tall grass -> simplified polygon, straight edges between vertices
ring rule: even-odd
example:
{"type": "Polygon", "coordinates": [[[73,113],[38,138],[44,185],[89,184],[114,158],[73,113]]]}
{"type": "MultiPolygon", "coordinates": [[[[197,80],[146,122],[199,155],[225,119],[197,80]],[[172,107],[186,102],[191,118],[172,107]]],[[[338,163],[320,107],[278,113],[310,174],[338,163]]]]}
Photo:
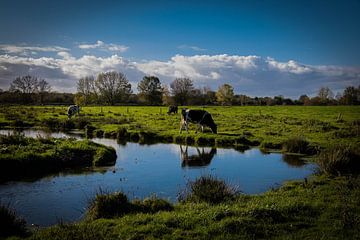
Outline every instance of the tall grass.
{"type": "Polygon", "coordinates": [[[100,190],[93,200],[91,200],[88,207],[87,216],[88,219],[111,218],[121,217],[121,216],[132,213],[155,213],[161,211],[171,211],[174,209],[173,205],[164,199],[160,199],[155,196],[152,196],[141,201],[137,199],[131,202],[125,194],[121,192],[109,193],[105,193],[100,190]]]}
{"type": "Polygon", "coordinates": [[[25,236],[29,233],[28,232],[26,228],[26,224],[25,220],[17,216],[16,212],[9,207],[4,205],[0,203],[0,238],[2,238],[10,236],[25,236]]]}
{"type": "Polygon", "coordinates": [[[360,158],[359,149],[355,148],[354,146],[350,145],[337,144],[329,147],[322,151],[320,153],[317,158],[317,162],[319,166],[321,171],[327,174],[334,175],[340,175],[354,173],[360,173],[360,158]]]}
{"type": "Polygon", "coordinates": [[[212,204],[216,204],[227,201],[232,200],[240,193],[237,188],[228,184],[223,180],[211,175],[206,175],[200,177],[193,181],[189,181],[186,187],[179,195],[179,200],[182,202],[206,202],[212,204]]]}

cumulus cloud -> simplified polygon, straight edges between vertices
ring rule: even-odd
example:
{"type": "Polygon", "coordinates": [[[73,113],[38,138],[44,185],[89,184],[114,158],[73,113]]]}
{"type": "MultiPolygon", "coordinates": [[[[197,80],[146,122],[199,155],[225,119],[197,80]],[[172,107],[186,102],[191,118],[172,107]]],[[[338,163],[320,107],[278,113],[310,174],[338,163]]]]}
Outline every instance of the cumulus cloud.
{"type": "Polygon", "coordinates": [[[124,45],[112,44],[113,43],[107,44],[102,41],[98,40],[95,44],[82,44],[78,45],[79,48],[88,50],[91,49],[98,49],[103,51],[118,52],[124,52],[128,50],[130,48],[124,45]]]}
{"type": "Polygon", "coordinates": [[[136,84],[141,80],[144,75],[157,75],[163,84],[169,84],[177,77],[188,77],[192,79],[196,87],[209,87],[216,91],[220,85],[227,83],[232,85],[236,93],[254,96],[269,96],[282,95],[295,98],[302,94],[314,95],[321,86],[329,86],[334,92],[341,91],[349,85],[357,86],[360,82],[360,68],[356,67],[327,66],[302,64],[292,60],[281,62],[269,57],[265,58],[253,55],[245,56],[223,54],[219,55],[198,55],[190,56],[176,55],[166,61],[158,61],[152,60],[148,61],[134,62],[116,54],[106,57],[99,57],[89,54],[74,58],[68,51],[58,51],[56,57],[43,57],[15,56],[7,54],[0,55],[0,88],[7,89],[11,82],[16,76],[30,74],[47,79],[54,90],[76,92],[76,83],[79,78],[89,75],[96,75],[100,72],[111,71],[119,71],[124,72],[136,91],[136,84]]]}

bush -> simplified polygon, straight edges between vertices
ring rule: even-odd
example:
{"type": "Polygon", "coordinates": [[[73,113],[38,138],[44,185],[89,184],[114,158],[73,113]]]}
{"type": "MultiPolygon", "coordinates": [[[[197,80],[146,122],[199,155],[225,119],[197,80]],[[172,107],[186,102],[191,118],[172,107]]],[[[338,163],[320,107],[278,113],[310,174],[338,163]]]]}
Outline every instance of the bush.
{"type": "Polygon", "coordinates": [[[327,174],[334,175],[339,175],[351,173],[359,173],[360,169],[360,160],[359,162],[360,156],[359,151],[351,146],[347,145],[334,145],[336,146],[331,146],[320,153],[317,158],[317,161],[321,171],[327,174]]]}
{"type": "Polygon", "coordinates": [[[17,235],[18,236],[24,236],[27,234],[26,227],[26,223],[24,219],[20,218],[17,217],[15,211],[11,210],[10,208],[0,204],[0,223],[1,229],[0,234],[0,238],[17,235]]]}
{"type": "Polygon", "coordinates": [[[226,201],[234,199],[239,193],[236,188],[228,185],[225,181],[218,179],[213,176],[210,175],[206,176],[202,176],[194,181],[190,181],[187,185],[187,187],[181,195],[180,193],[179,199],[180,201],[201,202],[206,202],[212,204],[217,204],[226,201]]]}
{"type": "Polygon", "coordinates": [[[292,137],[294,138],[290,138],[284,142],[282,146],[282,150],[285,152],[296,153],[305,154],[309,153],[309,142],[305,139],[302,137],[292,137]]]}

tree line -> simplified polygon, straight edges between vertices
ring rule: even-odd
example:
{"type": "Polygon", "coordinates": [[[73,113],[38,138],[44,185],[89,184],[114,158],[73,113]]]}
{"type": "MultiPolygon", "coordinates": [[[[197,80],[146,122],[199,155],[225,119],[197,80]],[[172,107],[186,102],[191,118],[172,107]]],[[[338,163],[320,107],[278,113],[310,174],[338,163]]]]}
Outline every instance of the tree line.
{"type": "Polygon", "coordinates": [[[71,104],[75,103],[82,106],[87,105],[117,105],[121,104],[140,105],[250,105],[360,105],[360,87],[349,86],[341,93],[334,94],[328,87],[321,87],[318,91],[317,96],[311,98],[306,95],[302,95],[296,100],[285,98],[281,95],[272,97],[251,97],[244,95],[235,94],[233,87],[229,84],[222,84],[215,92],[208,87],[195,88],[193,82],[190,78],[177,78],[168,85],[162,85],[159,78],[155,76],[145,76],[137,85],[138,94],[133,93],[132,87],[125,75],[121,72],[111,71],[99,73],[96,77],[92,76],[88,76],[81,78],[77,81],[77,91],[75,94],[69,93],[59,93],[51,91],[51,85],[45,80],[29,75],[18,77],[11,83],[8,91],[4,91],[0,89],[0,103],[21,104],[71,104]]]}

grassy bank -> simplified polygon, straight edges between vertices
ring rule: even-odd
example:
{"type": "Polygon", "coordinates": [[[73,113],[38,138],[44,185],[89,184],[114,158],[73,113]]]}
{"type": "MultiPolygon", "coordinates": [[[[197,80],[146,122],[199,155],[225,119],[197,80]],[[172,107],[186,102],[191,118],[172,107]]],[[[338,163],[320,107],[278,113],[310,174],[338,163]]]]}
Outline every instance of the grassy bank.
{"type": "Polygon", "coordinates": [[[91,166],[98,166],[115,164],[116,158],[116,154],[114,149],[86,140],[78,141],[74,139],[70,139],[34,138],[27,138],[20,134],[13,135],[0,135],[0,182],[11,180],[15,180],[27,178],[40,177],[50,173],[54,173],[69,168],[91,166]]]}
{"type": "Polygon", "coordinates": [[[92,217],[75,224],[61,224],[34,232],[28,239],[358,239],[360,235],[360,177],[330,177],[320,176],[305,181],[288,183],[279,189],[262,194],[253,196],[233,194],[231,198],[224,198],[222,202],[216,204],[203,198],[195,198],[191,196],[185,201],[172,206],[162,200],[148,199],[141,201],[129,202],[124,194],[119,193],[97,196],[91,206],[89,211],[92,217]],[[104,213],[99,217],[98,212],[104,213]]]}
{"type": "MultiPolygon", "coordinates": [[[[223,147],[241,147],[245,145],[261,146],[262,148],[289,149],[287,142],[295,138],[302,138],[309,142],[310,151],[319,148],[323,148],[333,143],[360,145],[360,106],[272,106],[263,107],[257,106],[247,107],[224,107],[216,106],[203,108],[211,113],[218,126],[218,135],[213,135],[209,130],[201,134],[195,134],[195,126],[191,124],[189,133],[179,134],[179,127],[180,115],[166,115],[167,107],[143,107],[139,106],[129,107],[124,106],[108,107],[83,107],[80,116],[67,121],[66,107],[3,106],[0,111],[0,127],[39,127],[59,130],[84,129],[88,136],[106,137],[117,138],[121,141],[150,142],[172,142],[202,145],[215,145],[223,147]]],[[[199,109],[203,107],[190,107],[199,109]]]]}

